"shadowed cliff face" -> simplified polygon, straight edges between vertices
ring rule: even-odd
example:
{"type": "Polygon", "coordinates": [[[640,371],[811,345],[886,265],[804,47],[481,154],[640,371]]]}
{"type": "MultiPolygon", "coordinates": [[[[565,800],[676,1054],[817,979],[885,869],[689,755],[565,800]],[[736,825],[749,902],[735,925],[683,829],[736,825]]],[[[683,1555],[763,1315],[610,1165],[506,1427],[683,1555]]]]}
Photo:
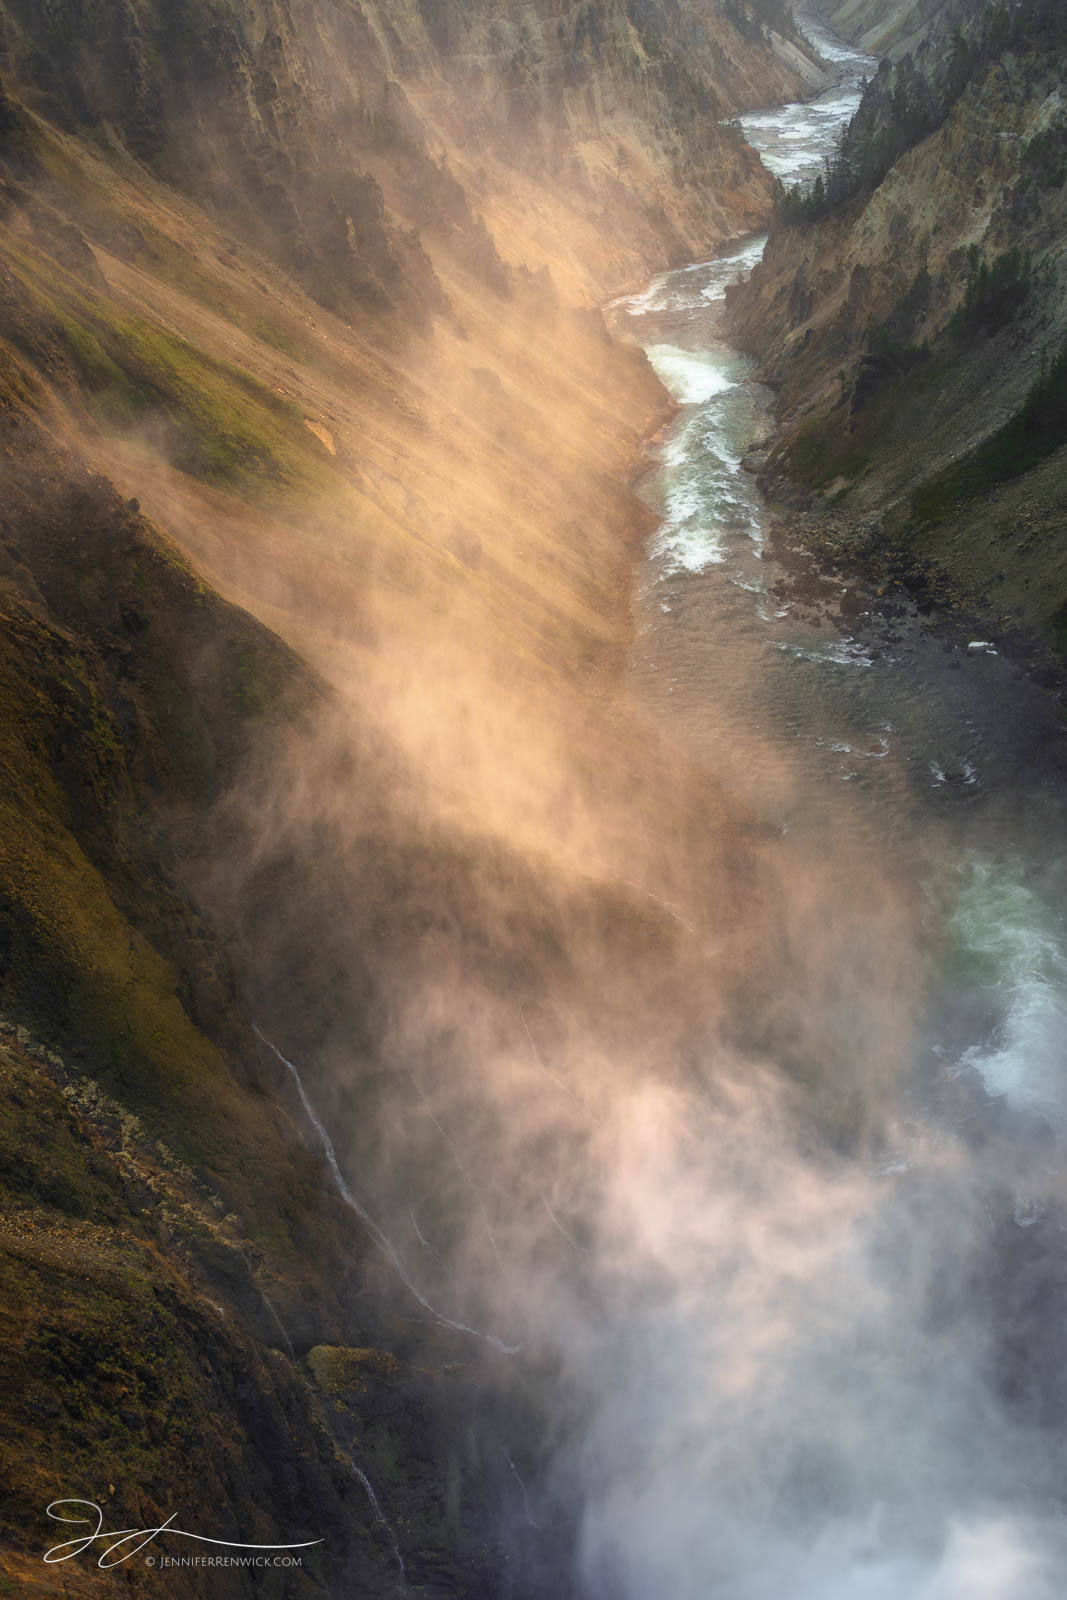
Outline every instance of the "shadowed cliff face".
{"type": "Polygon", "coordinates": [[[843,155],[860,165],[883,146],[907,146],[873,187],[854,184],[848,198],[813,221],[776,221],[763,265],[730,301],[730,326],[763,363],[762,372],[779,390],[781,433],[764,476],[773,493],[800,484],[830,552],[901,563],[931,602],[975,616],[1026,655],[1062,650],[1067,578],[1055,527],[1064,471],[1062,408],[1053,366],[1065,339],[1060,258],[1065,231],[1063,173],[1062,22],[1054,8],[1036,4],[1020,6],[1012,22],[980,19],[956,41],[931,36],[920,51],[873,79],[843,155]]]}

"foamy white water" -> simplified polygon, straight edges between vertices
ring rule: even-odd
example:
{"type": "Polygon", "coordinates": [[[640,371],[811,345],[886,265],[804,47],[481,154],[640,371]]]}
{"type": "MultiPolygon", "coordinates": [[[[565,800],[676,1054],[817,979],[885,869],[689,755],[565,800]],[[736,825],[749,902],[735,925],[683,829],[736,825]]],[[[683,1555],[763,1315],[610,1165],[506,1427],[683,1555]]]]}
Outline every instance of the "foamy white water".
{"type": "Polygon", "coordinates": [[[959,1065],[977,1070],[988,1092],[1019,1109],[1040,1113],[1060,1128],[1067,1108],[1067,919],[1026,882],[1026,867],[1018,861],[999,862],[978,858],[960,867],[961,886],[948,925],[959,961],[995,1007],[997,1019],[987,1038],[962,1052],[959,1065]]]}
{"type": "Polygon", "coordinates": [[[664,385],[676,400],[682,405],[700,405],[734,386],[733,380],[720,369],[713,353],[692,352],[666,345],[654,345],[647,348],[648,357],[664,385]]]}

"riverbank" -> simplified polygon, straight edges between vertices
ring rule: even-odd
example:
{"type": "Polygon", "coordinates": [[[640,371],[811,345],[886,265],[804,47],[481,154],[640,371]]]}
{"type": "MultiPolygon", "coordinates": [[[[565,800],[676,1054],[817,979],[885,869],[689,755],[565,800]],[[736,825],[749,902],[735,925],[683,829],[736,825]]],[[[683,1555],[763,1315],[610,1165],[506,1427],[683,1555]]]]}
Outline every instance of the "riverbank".
{"type": "Polygon", "coordinates": [[[974,584],[974,576],[939,564],[931,555],[892,537],[881,525],[796,504],[785,509],[771,497],[768,502],[770,549],[789,577],[774,590],[783,600],[794,598],[811,604],[822,590],[839,592],[842,582],[863,586],[870,611],[887,616],[902,599],[909,603],[931,631],[960,651],[979,639],[1001,653],[1063,706],[1067,674],[1062,653],[1021,622],[1020,616],[994,610],[974,584]]]}
{"type": "MultiPolygon", "coordinates": [[[[760,476],[770,500],[788,517],[799,511],[824,547],[911,582],[920,601],[962,614],[1048,683],[1060,680],[1067,630],[1067,559],[1059,536],[1067,469],[1055,375],[1067,328],[1058,266],[1067,218],[1059,177],[1064,145],[1057,60],[1064,46],[1054,16],[1023,6],[1017,15],[1011,51],[1004,54],[973,25],[964,83],[949,82],[946,49],[932,44],[918,60],[934,112],[880,181],[807,218],[778,216],[761,266],[727,304],[729,335],[759,361],[759,376],[775,388],[778,430],[760,476]]],[[[855,162],[860,144],[888,133],[897,83],[886,74],[868,89],[849,159],[855,162]]]]}

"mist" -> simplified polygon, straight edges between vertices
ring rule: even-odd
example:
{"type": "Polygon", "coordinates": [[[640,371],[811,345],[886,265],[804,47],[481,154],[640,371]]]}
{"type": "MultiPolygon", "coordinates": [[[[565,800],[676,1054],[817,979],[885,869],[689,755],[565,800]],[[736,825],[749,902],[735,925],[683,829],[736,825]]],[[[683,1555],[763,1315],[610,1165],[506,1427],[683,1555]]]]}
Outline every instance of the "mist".
{"type": "MultiPolygon", "coordinates": [[[[230,797],[233,825],[256,839],[254,870],[215,867],[212,896],[235,926],[251,917],[253,1002],[272,1041],[294,1059],[356,1195],[384,1236],[398,1304],[467,1330],[464,1360],[487,1366],[494,1392],[532,1394],[540,1424],[501,1445],[522,1492],[509,1535],[534,1593],[553,1592],[537,1553],[554,1549],[577,1596],[741,1600],[1052,1600],[1067,1571],[1061,1510],[1063,1387],[1059,1359],[1063,1182],[1056,1104],[1058,933],[1048,933],[1049,996],[1032,1009],[990,1016],[953,966],[960,946],[975,960],[992,912],[980,860],[998,855],[1004,819],[997,795],[967,825],[916,800],[916,754],[894,726],[844,745],[817,723],[818,746],[879,763],[860,798],[785,737],[762,640],[701,611],[724,546],[699,549],[682,577],[661,537],[642,573],[630,672],[649,659],[665,687],[608,714],[468,646],[458,615],[436,645],[393,651],[374,714],[410,776],[402,787],[358,754],[333,772],[345,728],[306,738],[256,790],[230,797]],[[977,875],[944,915],[931,910],[930,863],[942,857],[977,875]],[[305,909],[298,931],[279,923],[266,883],[288,862],[305,909]],[[403,927],[395,946],[373,949],[375,927],[403,927]],[[325,992],[312,954],[324,943],[332,976],[325,992]],[[290,996],[293,975],[316,1004],[310,1017],[290,996]]],[[[739,380],[715,353],[667,344],[660,322],[653,357],[683,411],[659,460],[668,478],[694,447],[719,450],[707,410],[739,380]]],[[[816,633],[790,644],[791,658],[859,677],[877,658],[866,637],[837,651],[816,633]]],[[[642,295],[636,310],[676,329],[687,291],[677,278],[642,295]]],[[[693,510],[652,484],[645,497],[660,517],[693,510]]],[[[317,658],[350,699],[361,693],[333,653],[317,658]]],[[[1026,932],[1008,990],[1032,971],[1026,932]]],[[[759,436],[750,405],[738,427],[759,436]]]]}
{"type": "MultiPolygon", "coordinates": [[[[333,646],[319,653],[341,700],[225,799],[222,855],[199,866],[198,893],[230,933],[250,1015],[301,1079],[266,1075],[300,1142],[322,1159],[324,1191],[341,1185],[367,1230],[371,1280],[415,1348],[443,1337],[454,1359],[481,1371],[505,1418],[499,1447],[520,1492],[506,1537],[532,1592],[558,1592],[560,1562],[577,1596],[741,1600],[1053,1600],[1067,1567],[1059,1503],[1063,1464],[1058,1329],[1067,1283],[1060,1261],[1063,1174],[1046,1123],[1022,1102],[1004,1118],[966,1062],[928,1093],[937,981],[948,937],[930,913],[921,860],[943,821],[886,830],[755,722],[701,710],[699,763],[628,713],[590,713],[580,697],[462,646],[459,616],[441,626],[447,649],[389,628],[388,677],[374,676],[371,730],[354,731],[348,706],[368,704],[367,686],[333,646]]],[[[756,682],[759,656],[736,642],[732,671],[756,682]]],[[[879,781],[908,787],[894,752],[879,781]]],[[[315,592],[314,566],[305,555],[302,587],[315,592]]]]}
{"type": "MultiPolygon", "coordinates": [[[[463,761],[433,789],[396,779],[397,750],[424,752],[425,689],[413,729],[387,715],[392,766],[347,749],[343,720],[295,748],[255,789],[229,797],[230,826],[248,841],[214,867],[209,900],[242,932],[251,1005],[271,1043],[293,1060],[381,1253],[398,1313],[458,1331],[464,1362],[492,1365],[491,1385],[535,1395],[541,1430],[504,1441],[526,1496],[518,1545],[566,1549],[579,1595],[921,1600],[1055,1596],[1062,1584],[1059,1321],[1066,1284],[1059,1258],[1063,1178],[1045,1110],[1022,1097],[997,1105],[967,1062],[928,1086],[946,934],[931,922],[912,835],[881,838],[781,745],[725,719],[721,770],[755,771],[768,813],[818,819],[784,834],[719,787],[707,788],[667,744],[653,743],[656,775],[620,794],[608,767],[590,788],[586,750],[573,762],[524,705],[523,735],[537,751],[544,811],[523,800],[514,829],[488,827],[473,805],[471,774],[501,770],[494,712],[508,686],[466,673],[460,718],[463,761]],[[688,820],[692,806],[716,821],[710,838],[688,820]],[[481,726],[487,741],[472,766],[469,739],[481,726]]],[[[312,1149],[320,1139],[280,1080],[274,1090],[312,1149]]]]}
{"type": "MultiPolygon", "coordinates": [[[[144,741],[125,787],[157,808],[122,824],[114,900],[129,892],[126,839],[160,835],[159,899],[139,914],[176,970],[166,993],[240,1060],[245,1091],[289,1163],[275,1231],[337,1281],[271,1273],[271,1230],[241,1240],[259,1342],[296,1390],[325,1348],[465,1385],[431,1469],[458,1528],[468,1452],[494,1484],[492,1546],[517,1600],[1056,1600],[1065,1587],[1063,1024],[1067,1017],[1062,732],[1051,705],[984,641],[937,634],[906,595],[805,553],[756,488],[753,462],[772,438],[776,400],[721,323],[726,290],[758,263],[774,175],[818,170],[873,63],[812,24],[814,42],[690,17],[681,45],[700,69],[733,50],[718,100],[620,13],[595,44],[546,24],[533,66],[511,20],[498,38],[484,18],[417,19],[400,40],[383,5],[308,27],[304,47],[249,26],[231,74],[257,91],[216,107],[187,62],[131,108],[106,62],[79,89],[137,154],[114,172],[102,142],[50,130],[39,85],[21,114],[49,159],[26,156],[4,244],[35,311],[3,323],[44,446],[25,496],[63,469],[115,484],[108,545],[138,560],[95,579],[124,635],[98,647],[137,696],[113,702],[144,741]],[[174,635],[201,683],[224,682],[218,749],[183,721],[187,679],[146,668],[128,641],[174,635]],[[151,527],[193,617],[225,600],[242,622],[232,639],[153,610],[136,542],[151,527]],[[215,1017],[168,922],[172,895],[222,997],[215,1017]],[[743,125],[763,168],[727,114],[789,97],[743,125]]],[[[423,1586],[399,1471],[359,1455],[370,1431],[324,1386],[394,1592],[423,1586]]],[[[78,620],[89,603],[47,526],[41,591],[18,569],[18,605],[78,620]]]]}

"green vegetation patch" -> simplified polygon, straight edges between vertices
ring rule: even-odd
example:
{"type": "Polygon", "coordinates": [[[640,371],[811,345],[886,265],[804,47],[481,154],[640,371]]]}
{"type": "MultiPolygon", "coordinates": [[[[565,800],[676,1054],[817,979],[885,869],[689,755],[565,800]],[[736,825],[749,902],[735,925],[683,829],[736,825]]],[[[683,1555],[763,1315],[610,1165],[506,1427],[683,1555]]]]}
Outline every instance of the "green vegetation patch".
{"type": "Polygon", "coordinates": [[[129,315],[111,301],[87,291],[47,258],[12,248],[18,298],[37,315],[33,325],[14,317],[2,331],[32,357],[44,326],[62,347],[91,414],[106,430],[121,434],[141,432],[182,470],[220,487],[241,487],[252,499],[270,500],[324,489],[328,470],[325,453],[304,426],[301,408],[247,373],[140,316],[129,315]]]}
{"type": "Polygon", "coordinates": [[[912,511],[923,523],[936,524],[948,520],[965,504],[991,491],[999,484],[1021,477],[1067,443],[1067,339],[1052,363],[1043,358],[1041,372],[1020,409],[1008,423],[961,460],[926,482],[912,496],[912,511]]]}
{"type": "MultiPolygon", "coordinates": [[[[139,318],[128,320],[108,318],[97,334],[103,358],[84,370],[92,385],[93,409],[104,425],[123,431],[154,415],[167,418],[175,464],[192,475],[222,485],[265,482],[277,490],[309,488],[317,476],[312,455],[299,436],[303,429],[300,410],[245,374],[204,354],[191,344],[139,318]]],[[[82,330],[82,339],[93,338],[94,329],[82,330]]],[[[76,356],[80,345],[71,343],[76,356]]]]}
{"type": "Polygon", "coordinates": [[[308,1353],[307,1360],[318,1387],[329,1396],[357,1395],[365,1393],[370,1385],[382,1379],[396,1378],[400,1372],[399,1362],[391,1353],[372,1348],[349,1348],[318,1345],[308,1353]]]}
{"type": "Polygon", "coordinates": [[[1028,253],[1014,248],[1000,255],[990,264],[984,259],[978,246],[973,244],[968,251],[967,280],[964,298],[950,319],[949,332],[956,339],[966,339],[981,333],[995,333],[1012,321],[1029,300],[1037,280],[1032,260],[1028,253]]]}
{"type": "Polygon", "coordinates": [[[172,285],[204,307],[219,314],[251,336],[294,360],[301,360],[306,352],[293,334],[243,302],[230,284],[215,277],[165,233],[142,221],[137,228],[144,246],[138,251],[138,261],[155,276],[172,285]]]}
{"type": "Polygon", "coordinates": [[[784,452],[791,474],[811,488],[820,489],[839,478],[854,478],[864,471],[870,461],[870,448],[863,429],[846,433],[835,415],[810,421],[786,444],[784,452]]]}
{"type": "Polygon", "coordinates": [[[868,334],[866,347],[852,393],[852,411],[857,413],[888,385],[927,361],[930,356],[929,340],[916,343],[916,333],[932,301],[934,280],[924,263],[909,287],[899,299],[884,322],[872,328],[868,334]]]}

